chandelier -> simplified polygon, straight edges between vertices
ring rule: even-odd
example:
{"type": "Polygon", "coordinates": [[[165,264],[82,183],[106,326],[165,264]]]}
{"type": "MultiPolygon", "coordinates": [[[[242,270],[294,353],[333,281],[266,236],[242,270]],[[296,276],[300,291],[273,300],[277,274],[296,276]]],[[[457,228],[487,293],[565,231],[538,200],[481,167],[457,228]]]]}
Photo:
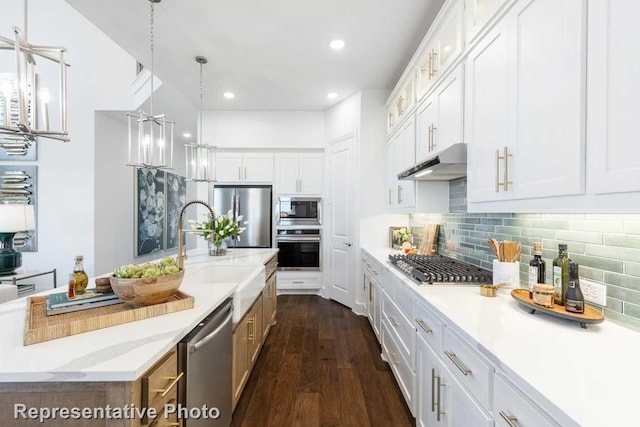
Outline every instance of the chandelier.
{"type": "Polygon", "coordinates": [[[65,47],[37,45],[30,44],[27,39],[28,21],[28,1],[24,0],[24,31],[17,26],[13,27],[14,35],[13,39],[0,36],[0,50],[12,50],[15,57],[15,68],[13,73],[0,73],[0,148],[4,149],[8,155],[23,156],[38,137],[60,140],[66,142],[70,141],[67,126],[67,68],[69,64],[65,59],[65,47]],[[36,95],[36,63],[41,59],[58,64],[58,80],[59,102],[58,107],[59,129],[51,129],[49,121],[49,107],[50,95],[48,90],[44,88],[36,95]],[[39,125],[37,121],[37,116],[41,117],[39,125]]]}
{"type": "Polygon", "coordinates": [[[215,146],[208,145],[203,143],[202,125],[203,121],[202,115],[203,111],[203,65],[208,63],[207,58],[202,56],[196,56],[195,59],[200,66],[200,112],[199,129],[197,137],[198,141],[196,144],[191,143],[185,144],[186,156],[186,177],[187,181],[204,182],[215,182],[215,146]]]}
{"type": "Polygon", "coordinates": [[[128,166],[156,169],[172,169],[173,164],[173,138],[174,122],[168,120],[165,114],[154,115],[153,108],[154,84],[154,5],[162,0],[149,0],[150,8],[150,50],[151,54],[150,67],[150,86],[151,90],[148,114],[141,110],[137,113],[127,113],[129,134],[128,139],[128,166]]]}

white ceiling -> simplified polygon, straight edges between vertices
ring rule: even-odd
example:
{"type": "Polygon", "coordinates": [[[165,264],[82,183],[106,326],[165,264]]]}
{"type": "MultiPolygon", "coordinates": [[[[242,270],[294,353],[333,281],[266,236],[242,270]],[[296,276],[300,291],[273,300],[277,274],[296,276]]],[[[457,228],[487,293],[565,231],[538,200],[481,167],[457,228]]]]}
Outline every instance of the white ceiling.
{"type": "MultiPolygon", "coordinates": [[[[195,106],[199,106],[199,66],[193,58],[197,55],[207,56],[210,62],[205,66],[205,109],[236,110],[323,110],[361,89],[390,89],[400,75],[444,0],[233,0],[229,1],[199,0],[164,0],[155,7],[155,74],[180,92],[195,106]],[[327,44],[337,38],[345,40],[346,46],[342,51],[333,51],[327,44]],[[221,94],[231,90],[237,97],[231,101],[225,100],[221,94]],[[328,99],[325,94],[332,91],[340,95],[335,99],[328,99]]],[[[149,66],[149,2],[145,0],[65,0],[140,62],[149,66]]]]}

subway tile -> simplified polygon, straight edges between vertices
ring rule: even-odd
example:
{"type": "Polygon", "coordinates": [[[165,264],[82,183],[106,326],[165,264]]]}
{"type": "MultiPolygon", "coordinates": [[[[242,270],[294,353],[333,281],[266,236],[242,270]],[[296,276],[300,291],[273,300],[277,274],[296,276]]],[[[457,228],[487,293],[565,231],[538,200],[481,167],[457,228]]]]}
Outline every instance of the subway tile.
{"type": "Polygon", "coordinates": [[[624,265],[624,270],[625,274],[636,276],[640,276],[640,263],[625,262],[624,265]]]}
{"type": "Polygon", "coordinates": [[[522,232],[522,236],[528,236],[537,238],[541,239],[542,238],[548,238],[552,239],[555,238],[555,230],[549,229],[524,228],[523,227],[522,232]]]}
{"type": "MultiPolygon", "coordinates": [[[[595,269],[599,269],[612,272],[623,273],[623,262],[619,260],[584,255],[578,254],[574,254],[569,256],[576,262],[581,265],[587,266],[595,269]]],[[[557,255],[557,251],[556,255],[552,255],[554,259],[557,255]]],[[[547,255],[543,253],[544,256],[547,257],[547,255]]]]}
{"type": "Polygon", "coordinates": [[[497,233],[501,233],[510,234],[514,236],[520,236],[522,232],[522,228],[518,227],[510,226],[496,226],[496,231],[497,233]]]}
{"type": "MultiPolygon", "coordinates": [[[[616,233],[623,233],[623,221],[613,220],[571,220],[569,227],[570,230],[585,231],[599,232],[616,233]]],[[[567,228],[566,226],[561,228],[567,228]]]]}
{"type": "Polygon", "coordinates": [[[629,221],[624,223],[624,229],[625,233],[632,234],[640,234],[640,221],[629,221]]]}
{"type": "Polygon", "coordinates": [[[631,261],[636,262],[640,261],[640,249],[636,249],[617,247],[606,246],[596,245],[591,245],[587,244],[586,247],[586,255],[592,255],[597,256],[605,258],[611,258],[620,260],[625,261],[631,261]]]}
{"type": "Polygon", "coordinates": [[[531,223],[532,222],[528,219],[512,218],[505,218],[507,219],[503,219],[503,225],[508,226],[526,227],[530,227],[531,223]]]}
{"type": "Polygon", "coordinates": [[[579,268],[580,277],[583,277],[587,279],[602,282],[604,281],[604,271],[599,269],[592,268],[584,265],[580,265],[579,268]]]}
{"type": "Polygon", "coordinates": [[[488,217],[497,218],[512,218],[514,214],[512,213],[488,213],[487,215],[488,217]]]}
{"type": "Polygon", "coordinates": [[[617,273],[604,272],[604,281],[606,284],[610,284],[631,289],[638,291],[640,291],[640,277],[625,275],[617,273]]]}
{"type": "Polygon", "coordinates": [[[585,254],[585,244],[581,243],[573,242],[569,242],[557,240],[543,239],[542,244],[543,242],[543,247],[546,247],[550,249],[558,249],[559,244],[568,244],[568,249],[570,258],[572,254],[585,254]]]}
{"type": "Polygon", "coordinates": [[[482,224],[491,225],[502,225],[503,221],[502,223],[503,220],[499,218],[483,218],[482,220],[482,224]]]}
{"type": "Polygon", "coordinates": [[[489,236],[499,241],[511,241],[513,236],[507,234],[495,233],[489,236]]]}
{"type": "Polygon", "coordinates": [[[623,305],[623,313],[624,315],[632,317],[636,319],[640,319],[640,305],[630,303],[625,301],[623,305]]]}
{"type": "Polygon", "coordinates": [[[478,238],[487,240],[489,236],[490,235],[486,232],[470,231],[469,234],[470,237],[478,238]]]}
{"type": "Polygon", "coordinates": [[[481,224],[481,218],[467,217],[468,218],[464,218],[463,222],[469,224],[481,224]]]}
{"type": "Polygon", "coordinates": [[[468,230],[475,230],[475,224],[460,224],[459,223],[458,228],[468,230]]]}
{"type": "Polygon", "coordinates": [[[603,234],[598,232],[573,231],[561,230],[555,230],[555,237],[557,240],[588,243],[597,244],[603,244],[603,234]]]}
{"type": "Polygon", "coordinates": [[[626,302],[631,302],[635,304],[640,304],[640,292],[626,288],[611,285],[607,285],[607,296],[613,298],[625,301],[626,302]]]}
{"type": "Polygon", "coordinates": [[[623,301],[618,299],[607,297],[606,300],[606,308],[609,310],[621,313],[623,312],[623,301]]]}
{"type": "Polygon", "coordinates": [[[479,224],[475,226],[475,231],[481,231],[493,233],[495,230],[496,226],[490,225],[483,225],[479,224]]]}
{"type": "Polygon", "coordinates": [[[542,214],[536,213],[516,213],[518,214],[514,214],[514,218],[520,218],[525,219],[538,218],[542,217],[542,214]]]}
{"type": "Polygon", "coordinates": [[[604,237],[605,245],[632,248],[640,248],[640,235],[609,234],[606,234],[604,237]]]}
{"type": "Polygon", "coordinates": [[[551,219],[547,220],[542,217],[542,219],[533,219],[531,222],[531,228],[554,229],[565,229],[569,228],[569,221],[565,220],[557,220],[551,219]]]}

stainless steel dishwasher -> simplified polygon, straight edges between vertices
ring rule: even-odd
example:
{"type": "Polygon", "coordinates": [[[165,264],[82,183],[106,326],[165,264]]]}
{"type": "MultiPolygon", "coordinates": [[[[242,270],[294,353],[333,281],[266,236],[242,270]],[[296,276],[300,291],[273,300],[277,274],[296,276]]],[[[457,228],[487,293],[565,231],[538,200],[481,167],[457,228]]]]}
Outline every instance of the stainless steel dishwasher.
{"type": "Polygon", "coordinates": [[[179,403],[188,417],[182,416],[183,425],[188,427],[205,426],[227,427],[231,424],[232,414],[232,318],[233,308],[232,301],[230,297],[212,313],[208,316],[178,344],[178,361],[181,371],[185,373],[185,379],[180,382],[178,391],[179,403]],[[193,408],[202,409],[203,405],[210,410],[216,407],[219,411],[219,417],[214,419],[209,417],[198,411],[193,411],[198,419],[188,415],[188,411],[193,408]]]}

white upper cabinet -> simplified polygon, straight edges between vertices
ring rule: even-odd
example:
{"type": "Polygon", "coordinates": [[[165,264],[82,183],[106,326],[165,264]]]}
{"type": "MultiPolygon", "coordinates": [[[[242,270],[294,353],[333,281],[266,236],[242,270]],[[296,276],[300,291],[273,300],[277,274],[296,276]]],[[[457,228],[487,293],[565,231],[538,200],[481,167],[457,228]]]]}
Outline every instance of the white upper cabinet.
{"type": "Polygon", "coordinates": [[[310,194],[317,195],[322,193],[322,181],[323,159],[322,153],[280,153],[276,155],[276,186],[278,194],[310,194]]]}
{"type": "Polygon", "coordinates": [[[640,21],[640,2],[633,0],[600,0],[589,4],[589,70],[587,119],[589,164],[589,189],[596,194],[634,192],[640,191],[640,162],[638,158],[638,109],[636,105],[640,96],[640,80],[637,75],[640,68],[640,39],[637,26],[640,21]]]}
{"type": "Polygon", "coordinates": [[[438,86],[419,106],[417,112],[417,127],[416,150],[417,162],[425,160],[431,152],[439,151],[455,143],[463,142],[463,66],[459,65],[457,69],[447,76],[438,86]]]}
{"type": "Polygon", "coordinates": [[[466,105],[469,152],[469,202],[528,199],[581,194],[585,193],[585,165],[586,23],[586,0],[522,0],[517,2],[507,16],[478,43],[469,54],[466,105]]]}
{"type": "Polygon", "coordinates": [[[499,183],[501,175],[499,168],[501,163],[495,153],[508,145],[508,38],[504,23],[494,28],[468,55],[465,92],[466,116],[465,131],[468,147],[468,202],[475,202],[499,200],[504,199],[505,193],[500,191],[499,183]]]}
{"type": "Polygon", "coordinates": [[[216,181],[222,183],[238,183],[242,182],[261,183],[270,183],[274,181],[274,157],[272,153],[247,153],[218,151],[216,154],[216,181]]]}
{"type": "Polygon", "coordinates": [[[419,99],[426,95],[441,75],[445,74],[450,65],[462,54],[464,48],[462,35],[463,19],[463,0],[455,0],[447,3],[434,22],[433,29],[422,55],[418,62],[416,73],[417,81],[417,94],[419,99]]]}
{"type": "Polygon", "coordinates": [[[510,0],[466,0],[465,10],[466,16],[466,26],[465,24],[468,45],[472,45],[478,40],[479,36],[483,29],[487,28],[489,23],[500,7],[500,6],[510,0]]]}

